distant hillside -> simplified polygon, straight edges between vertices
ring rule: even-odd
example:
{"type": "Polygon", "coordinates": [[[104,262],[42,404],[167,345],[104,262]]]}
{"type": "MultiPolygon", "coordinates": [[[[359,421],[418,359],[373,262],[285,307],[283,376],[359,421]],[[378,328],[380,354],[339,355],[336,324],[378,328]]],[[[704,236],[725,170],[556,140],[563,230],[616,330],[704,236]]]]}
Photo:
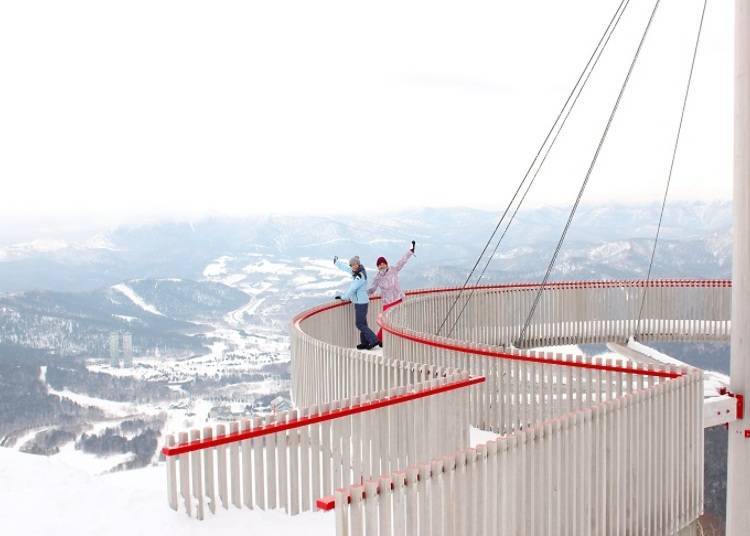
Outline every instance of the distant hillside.
{"type": "MultiPolygon", "coordinates": [[[[207,219],[191,223],[166,223],[118,228],[107,234],[81,243],[56,242],[52,244],[40,241],[0,248],[0,293],[39,289],[62,291],[91,291],[133,279],[202,279],[204,267],[220,256],[240,257],[251,254],[295,260],[307,257],[326,258],[336,255],[358,254],[371,266],[379,255],[393,257],[401,253],[410,239],[417,239],[426,277],[435,282],[435,271],[443,272],[445,281],[460,280],[467,272],[496,224],[499,213],[463,208],[426,209],[373,216],[260,216],[244,218],[207,219]]],[[[642,274],[647,265],[650,245],[659,215],[659,204],[641,206],[613,205],[580,207],[560,259],[560,277],[590,277],[598,273],[610,277],[642,274]]],[[[663,248],[657,258],[657,270],[672,275],[709,276],[728,275],[730,267],[731,203],[671,203],[666,211],[662,233],[665,246],[675,250],[668,254],[663,248]]],[[[545,207],[520,212],[491,268],[490,278],[536,277],[547,261],[568,215],[567,208],[545,207]]]]}
{"type": "Polygon", "coordinates": [[[199,335],[207,329],[194,322],[218,318],[246,303],[249,297],[241,291],[219,283],[205,281],[199,282],[183,280],[153,280],[139,279],[99,290],[83,292],[29,291],[0,297],[0,342],[32,348],[49,350],[61,355],[85,355],[95,357],[109,356],[109,334],[113,331],[131,331],[138,351],[143,354],[154,353],[157,349],[174,354],[192,355],[201,351],[207,341],[199,335]]]}

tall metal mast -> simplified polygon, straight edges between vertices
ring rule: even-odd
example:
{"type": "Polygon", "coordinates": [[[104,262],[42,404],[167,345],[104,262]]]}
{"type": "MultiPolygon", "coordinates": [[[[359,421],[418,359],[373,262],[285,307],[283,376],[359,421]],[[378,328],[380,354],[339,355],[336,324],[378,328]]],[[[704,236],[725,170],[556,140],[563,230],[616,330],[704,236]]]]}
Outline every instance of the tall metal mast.
{"type": "MultiPolygon", "coordinates": [[[[735,48],[734,151],[733,223],[732,318],[730,388],[732,392],[748,396],[750,383],[750,0],[735,0],[735,48]]],[[[750,420],[745,411],[745,418],[729,424],[727,503],[727,535],[732,536],[746,535],[750,533],[750,436],[750,420]]]]}

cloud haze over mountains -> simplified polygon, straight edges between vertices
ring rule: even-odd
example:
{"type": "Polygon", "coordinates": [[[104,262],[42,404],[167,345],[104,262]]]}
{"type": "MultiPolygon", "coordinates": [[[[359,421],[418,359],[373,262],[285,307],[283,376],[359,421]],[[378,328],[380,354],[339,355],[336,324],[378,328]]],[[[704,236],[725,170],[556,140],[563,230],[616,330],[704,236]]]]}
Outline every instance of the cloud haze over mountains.
{"type": "MultiPolygon", "coordinates": [[[[0,292],[16,292],[25,290],[90,291],[136,278],[169,278],[202,279],[206,267],[221,256],[239,257],[258,255],[291,265],[291,270],[305,269],[303,258],[326,259],[335,255],[359,254],[368,266],[380,255],[395,257],[413,238],[419,242],[419,270],[429,278],[451,283],[466,275],[497,222],[498,213],[473,209],[432,208],[370,216],[258,216],[243,218],[209,218],[195,222],[173,222],[121,227],[80,241],[40,240],[0,247],[0,292]]],[[[580,207],[559,260],[560,277],[630,277],[645,273],[658,217],[658,204],[637,206],[615,205],[580,207]]],[[[697,276],[728,275],[730,248],[731,204],[727,202],[697,203],[672,203],[666,211],[656,263],[656,275],[697,276]]],[[[569,211],[558,206],[522,211],[510,229],[488,273],[488,280],[516,278],[533,279],[546,265],[569,211]]],[[[404,277],[415,276],[416,268],[404,277]]]]}

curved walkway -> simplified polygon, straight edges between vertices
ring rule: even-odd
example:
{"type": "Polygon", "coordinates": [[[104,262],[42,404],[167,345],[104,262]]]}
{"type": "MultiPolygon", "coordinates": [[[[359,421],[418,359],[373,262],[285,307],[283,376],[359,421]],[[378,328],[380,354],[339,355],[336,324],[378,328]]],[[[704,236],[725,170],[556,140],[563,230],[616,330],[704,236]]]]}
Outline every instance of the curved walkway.
{"type": "MultiPolygon", "coordinates": [[[[460,289],[428,289],[410,292],[405,303],[380,316],[379,301],[373,299],[369,321],[379,320],[385,332],[383,356],[357,350],[350,304],[327,304],[296,316],[292,323],[292,355],[293,397],[298,407],[388,390],[404,379],[393,373],[391,361],[409,362],[420,369],[457,369],[487,380],[473,388],[464,412],[466,424],[503,435],[481,447],[446,453],[440,463],[402,468],[381,480],[339,490],[336,505],[340,533],[355,533],[376,522],[384,534],[401,525],[431,529],[427,533],[536,534],[670,534],[690,527],[702,510],[702,372],[688,367],[646,365],[621,359],[605,360],[513,348],[537,287],[534,283],[487,286],[465,290],[447,323],[452,338],[435,335],[460,289]],[[419,494],[452,499],[422,507],[419,494]],[[361,516],[369,509],[382,515],[371,519],[361,516]],[[482,496],[475,515],[465,515],[482,496]],[[469,294],[465,312],[455,320],[469,294]],[[403,509],[393,507],[394,501],[403,501],[403,509]],[[457,495],[453,485],[464,486],[457,495]]],[[[642,293],[648,290],[639,329],[639,340],[726,340],[729,336],[731,284],[727,281],[664,280],[645,283],[638,281],[576,282],[552,283],[545,290],[523,346],[624,341],[635,332],[642,293]]]]}

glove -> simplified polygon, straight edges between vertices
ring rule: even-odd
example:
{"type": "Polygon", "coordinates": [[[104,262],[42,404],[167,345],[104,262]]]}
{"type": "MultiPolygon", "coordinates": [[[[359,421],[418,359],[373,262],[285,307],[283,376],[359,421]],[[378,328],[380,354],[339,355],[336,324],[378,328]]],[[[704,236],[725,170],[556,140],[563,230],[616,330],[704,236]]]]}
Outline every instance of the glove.
{"type": "Polygon", "coordinates": [[[413,253],[415,253],[415,246],[416,244],[414,240],[412,240],[411,243],[412,244],[411,251],[413,253]]]}
{"type": "Polygon", "coordinates": [[[340,300],[343,298],[339,295],[337,295],[333,298],[336,300],[340,300]]]}
{"type": "Polygon", "coordinates": [[[333,261],[334,264],[336,264],[338,260],[338,256],[334,256],[333,261]]]}

